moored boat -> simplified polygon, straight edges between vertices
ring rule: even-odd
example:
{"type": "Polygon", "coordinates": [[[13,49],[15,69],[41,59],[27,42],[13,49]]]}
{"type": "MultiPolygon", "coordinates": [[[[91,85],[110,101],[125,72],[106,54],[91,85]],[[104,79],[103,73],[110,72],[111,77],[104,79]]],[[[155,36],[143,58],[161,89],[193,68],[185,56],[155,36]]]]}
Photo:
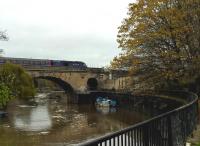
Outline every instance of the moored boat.
{"type": "Polygon", "coordinates": [[[98,97],[96,100],[96,104],[97,106],[106,107],[114,107],[118,104],[117,103],[115,100],[107,99],[109,98],[98,97]]]}

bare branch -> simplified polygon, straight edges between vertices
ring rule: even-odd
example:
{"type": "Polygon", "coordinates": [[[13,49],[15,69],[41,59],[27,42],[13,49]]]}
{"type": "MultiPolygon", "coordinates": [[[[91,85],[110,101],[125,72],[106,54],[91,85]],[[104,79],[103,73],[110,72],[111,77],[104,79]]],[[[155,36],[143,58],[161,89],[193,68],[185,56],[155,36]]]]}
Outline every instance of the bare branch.
{"type": "Polygon", "coordinates": [[[7,35],[6,31],[0,31],[0,40],[8,41],[7,40],[9,39],[7,35]]]}

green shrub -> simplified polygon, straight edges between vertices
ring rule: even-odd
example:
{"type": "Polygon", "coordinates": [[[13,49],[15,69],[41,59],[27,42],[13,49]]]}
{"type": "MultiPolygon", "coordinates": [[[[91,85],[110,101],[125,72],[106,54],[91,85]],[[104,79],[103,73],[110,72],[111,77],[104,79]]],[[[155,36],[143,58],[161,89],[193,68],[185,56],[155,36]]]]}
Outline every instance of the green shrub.
{"type": "Polygon", "coordinates": [[[0,83],[0,109],[4,108],[7,104],[9,101],[9,100],[13,98],[12,93],[9,87],[5,85],[2,83],[0,83]]]}
{"type": "Polygon", "coordinates": [[[20,65],[17,65],[9,63],[5,63],[5,64],[1,66],[0,71],[0,83],[2,83],[7,87],[10,89],[11,93],[14,97],[25,98],[32,96],[34,96],[35,92],[35,90],[32,78],[31,77],[20,65]]]}

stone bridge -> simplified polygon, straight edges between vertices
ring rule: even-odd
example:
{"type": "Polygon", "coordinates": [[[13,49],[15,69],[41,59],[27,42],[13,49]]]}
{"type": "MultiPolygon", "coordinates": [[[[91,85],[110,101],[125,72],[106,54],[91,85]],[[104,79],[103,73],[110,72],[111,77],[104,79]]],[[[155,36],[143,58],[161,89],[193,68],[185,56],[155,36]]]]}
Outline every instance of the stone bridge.
{"type": "Polygon", "coordinates": [[[35,79],[39,78],[44,79],[50,80],[59,84],[65,90],[74,89],[72,90],[78,93],[82,93],[93,90],[97,91],[100,90],[114,90],[118,91],[119,90],[123,90],[127,89],[130,84],[130,80],[127,76],[127,72],[123,71],[106,71],[100,68],[89,68],[86,70],[63,70],[55,69],[57,70],[49,69],[27,69],[30,75],[35,79]]]}

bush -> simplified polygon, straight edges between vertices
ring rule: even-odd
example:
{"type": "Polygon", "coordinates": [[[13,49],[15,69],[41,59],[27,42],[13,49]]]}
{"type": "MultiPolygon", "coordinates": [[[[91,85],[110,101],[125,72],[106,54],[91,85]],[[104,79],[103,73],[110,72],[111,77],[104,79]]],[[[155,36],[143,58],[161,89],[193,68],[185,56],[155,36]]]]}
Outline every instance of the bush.
{"type": "Polygon", "coordinates": [[[27,98],[31,96],[34,96],[35,92],[35,90],[32,78],[31,77],[20,65],[10,64],[12,63],[7,63],[3,65],[2,66],[0,69],[0,82],[4,84],[6,87],[10,89],[12,96],[22,98],[27,98]]]}
{"type": "Polygon", "coordinates": [[[5,108],[5,107],[9,101],[11,98],[12,100],[12,94],[10,88],[2,83],[0,83],[0,109],[5,108]]]}

